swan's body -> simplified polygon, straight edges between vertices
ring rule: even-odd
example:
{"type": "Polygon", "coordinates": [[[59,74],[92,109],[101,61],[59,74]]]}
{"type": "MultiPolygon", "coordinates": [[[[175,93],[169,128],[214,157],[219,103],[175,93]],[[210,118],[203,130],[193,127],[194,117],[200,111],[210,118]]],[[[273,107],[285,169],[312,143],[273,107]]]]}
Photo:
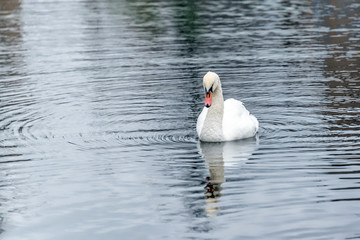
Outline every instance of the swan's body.
{"type": "Polygon", "coordinates": [[[203,82],[206,94],[205,102],[205,106],[198,118],[197,123],[197,132],[200,140],[207,142],[216,142],[229,141],[253,137],[257,133],[259,125],[258,121],[255,116],[251,115],[242,102],[234,99],[229,99],[224,102],[220,80],[217,74],[209,71],[204,77],[203,82]]]}

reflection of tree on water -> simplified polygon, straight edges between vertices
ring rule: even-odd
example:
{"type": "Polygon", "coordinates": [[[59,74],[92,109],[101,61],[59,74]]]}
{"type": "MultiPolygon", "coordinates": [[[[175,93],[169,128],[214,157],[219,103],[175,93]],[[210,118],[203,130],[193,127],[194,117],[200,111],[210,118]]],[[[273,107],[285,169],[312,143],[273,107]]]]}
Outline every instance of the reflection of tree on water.
{"type": "Polygon", "coordinates": [[[4,0],[0,1],[0,11],[1,15],[0,22],[0,27],[1,33],[0,38],[2,43],[6,43],[8,45],[12,45],[17,44],[19,39],[21,39],[21,29],[19,15],[15,14],[21,10],[20,6],[21,2],[17,0],[4,0]],[[8,16],[12,15],[12,17],[8,16]]]}
{"type": "Polygon", "coordinates": [[[0,67],[6,70],[2,74],[6,71],[5,76],[10,75],[19,75],[19,69],[21,69],[23,65],[22,58],[23,58],[22,53],[22,25],[20,13],[21,11],[21,1],[15,0],[1,0],[0,3],[0,49],[2,53],[0,56],[0,67]]]}
{"type": "Polygon", "coordinates": [[[330,123],[329,130],[351,130],[352,127],[360,124],[358,116],[359,114],[360,103],[359,99],[360,95],[360,74],[359,70],[360,62],[360,37],[358,29],[355,27],[360,16],[359,8],[355,8],[351,1],[335,0],[330,3],[332,11],[322,18],[322,24],[330,29],[323,39],[328,50],[329,54],[325,61],[325,66],[324,68],[326,77],[331,78],[326,83],[327,87],[326,94],[328,100],[327,105],[327,109],[325,113],[328,116],[327,121],[330,123]]]}
{"type": "Polygon", "coordinates": [[[206,203],[206,211],[208,216],[217,216],[217,211],[221,209],[215,205],[219,200],[221,196],[221,192],[223,188],[222,185],[226,180],[225,175],[225,168],[233,166],[238,166],[245,163],[249,159],[256,147],[257,140],[253,138],[244,140],[228,142],[216,143],[210,143],[200,142],[198,146],[200,150],[200,152],[204,158],[208,166],[210,175],[206,179],[205,191],[206,203]]]}
{"type": "MultiPolygon", "coordinates": [[[[22,54],[18,54],[21,52],[21,43],[22,39],[21,22],[20,14],[16,13],[19,13],[21,9],[21,1],[17,0],[0,0],[0,50],[2,54],[0,56],[0,66],[2,78],[2,81],[0,81],[0,89],[4,90],[8,89],[11,85],[17,84],[22,81],[13,78],[9,81],[7,76],[15,76],[19,75],[18,69],[22,64],[22,54]]],[[[0,109],[2,109],[6,106],[10,104],[9,101],[4,101],[8,99],[2,97],[2,92],[0,92],[0,109]]],[[[3,209],[0,212],[0,235],[3,231],[2,226],[4,218],[3,209]]],[[[1,147],[3,156],[6,157],[6,146],[2,141],[1,147]]],[[[7,197],[2,193],[2,201],[6,202],[12,199],[7,197]]],[[[0,128],[4,128],[3,124],[4,123],[0,122],[0,128]]],[[[2,182],[6,178],[1,174],[2,182]]],[[[2,187],[7,185],[7,183],[0,187],[1,192],[2,191],[2,187]]],[[[0,110],[0,114],[2,113],[0,110]]]]}

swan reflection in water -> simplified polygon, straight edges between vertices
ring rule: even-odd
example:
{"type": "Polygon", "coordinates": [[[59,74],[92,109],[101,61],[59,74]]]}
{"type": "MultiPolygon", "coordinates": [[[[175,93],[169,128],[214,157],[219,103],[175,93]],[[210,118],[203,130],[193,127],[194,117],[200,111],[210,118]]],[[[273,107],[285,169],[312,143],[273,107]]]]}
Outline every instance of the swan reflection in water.
{"type": "Polygon", "coordinates": [[[206,205],[206,211],[208,216],[216,216],[219,208],[216,204],[221,196],[222,184],[226,181],[225,172],[227,168],[235,167],[237,168],[245,163],[251,157],[252,153],[256,150],[258,143],[258,138],[251,138],[249,139],[227,142],[212,143],[210,142],[199,142],[198,145],[199,151],[202,156],[205,160],[208,166],[210,175],[206,179],[207,182],[205,187],[206,205]]]}

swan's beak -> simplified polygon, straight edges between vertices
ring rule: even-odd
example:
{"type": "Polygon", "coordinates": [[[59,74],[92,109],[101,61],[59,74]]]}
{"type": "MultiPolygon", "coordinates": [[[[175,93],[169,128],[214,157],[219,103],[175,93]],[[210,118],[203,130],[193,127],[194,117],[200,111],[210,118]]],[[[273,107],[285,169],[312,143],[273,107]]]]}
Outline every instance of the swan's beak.
{"type": "Polygon", "coordinates": [[[209,108],[211,105],[212,101],[212,97],[213,93],[211,89],[210,91],[206,92],[205,95],[205,107],[209,108]]]}

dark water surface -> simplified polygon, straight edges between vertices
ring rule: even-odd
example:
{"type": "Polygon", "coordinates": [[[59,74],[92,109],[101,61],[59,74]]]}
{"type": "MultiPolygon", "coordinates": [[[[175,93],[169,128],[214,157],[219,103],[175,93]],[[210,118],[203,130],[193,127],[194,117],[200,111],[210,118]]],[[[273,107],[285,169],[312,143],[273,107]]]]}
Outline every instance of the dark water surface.
{"type": "Polygon", "coordinates": [[[0,203],[1,237],[8,240],[89,239],[360,239],[360,2],[356,0],[270,0],[218,1],[74,0],[0,0],[0,203]],[[196,119],[203,106],[202,76],[210,69],[221,76],[225,98],[233,97],[242,100],[260,122],[258,138],[222,144],[199,144],[195,131],[196,119]]]}

